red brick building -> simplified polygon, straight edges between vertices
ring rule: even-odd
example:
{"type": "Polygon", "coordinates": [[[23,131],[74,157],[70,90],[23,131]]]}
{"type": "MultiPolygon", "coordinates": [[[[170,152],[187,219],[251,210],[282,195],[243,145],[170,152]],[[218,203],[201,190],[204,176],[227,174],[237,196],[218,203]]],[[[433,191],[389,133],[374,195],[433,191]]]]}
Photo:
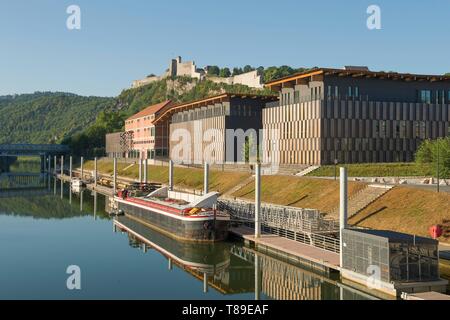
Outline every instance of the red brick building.
{"type": "Polygon", "coordinates": [[[129,158],[154,159],[158,157],[168,157],[169,140],[168,126],[167,122],[159,122],[154,125],[154,120],[163,112],[169,109],[172,105],[172,101],[168,100],[161,103],[149,106],[125,120],[125,130],[127,137],[131,137],[131,143],[121,143],[114,139],[114,134],[106,135],[106,151],[108,155],[120,155],[129,158]],[[123,148],[127,145],[127,151],[123,148]]]}

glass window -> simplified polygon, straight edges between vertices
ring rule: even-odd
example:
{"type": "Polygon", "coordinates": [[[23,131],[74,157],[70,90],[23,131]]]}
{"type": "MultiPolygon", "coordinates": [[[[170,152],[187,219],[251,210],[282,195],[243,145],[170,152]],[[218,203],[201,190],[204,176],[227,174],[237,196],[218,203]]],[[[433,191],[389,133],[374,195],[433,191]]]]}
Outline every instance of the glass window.
{"type": "Polygon", "coordinates": [[[377,138],[379,137],[380,130],[380,126],[378,121],[376,121],[374,127],[374,137],[377,138]]]}
{"type": "Polygon", "coordinates": [[[229,104],[227,105],[225,105],[224,108],[224,114],[226,115],[230,115],[230,108],[229,104]]]}
{"type": "Polygon", "coordinates": [[[350,85],[348,88],[348,96],[351,97],[352,97],[352,88],[350,85]]]}
{"type": "Polygon", "coordinates": [[[426,126],[425,121],[421,121],[420,124],[420,138],[425,139],[426,137],[426,126]]]}
{"type": "Polygon", "coordinates": [[[431,103],[431,90],[420,90],[420,92],[419,96],[420,102],[425,103],[431,103]]]}
{"type": "Polygon", "coordinates": [[[380,122],[380,136],[381,138],[385,138],[386,136],[386,121],[382,120],[380,122]]]}
{"type": "Polygon", "coordinates": [[[415,121],[414,124],[415,138],[420,138],[420,123],[419,121],[415,121]]]}
{"type": "Polygon", "coordinates": [[[338,86],[335,86],[335,97],[338,97],[339,95],[339,90],[338,86]]]}
{"type": "Polygon", "coordinates": [[[395,125],[395,138],[401,137],[400,136],[400,125],[401,124],[397,123],[395,125]]]}
{"type": "Polygon", "coordinates": [[[359,97],[359,87],[357,86],[355,86],[354,91],[354,95],[355,97],[359,97]]]}
{"type": "Polygon", "coordinates": [[[400,138],[406,138],[406,121],[402,120],[401,122],[400,120],[400,138]]]}

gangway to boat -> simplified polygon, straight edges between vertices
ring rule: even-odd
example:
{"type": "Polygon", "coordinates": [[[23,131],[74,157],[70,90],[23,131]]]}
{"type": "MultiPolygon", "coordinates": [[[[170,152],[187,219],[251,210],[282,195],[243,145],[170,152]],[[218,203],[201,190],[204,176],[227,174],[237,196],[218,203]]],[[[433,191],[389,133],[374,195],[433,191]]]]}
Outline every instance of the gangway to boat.
{"type": "MultiPolygon", "coordinates": [[[[273,234],[336,253],[340,252],[339,235],[339,222],[335,220],[325,218],[318,210],[312,209],[306,209],[267,204],[261,204],[261,230],[267,233],[273,234]]],[[[242,225],[253,228],[255,219],[255,208],[253,203],[240,200],[219,199],[218,204],[219,209],[229,214],[233,223],[242,225]]]]}
{"type": "MultiPolygon", "coordinates": [[[[325,234],[333,234],[339,232],[339,221],[325,218],[319,211],[314,209],[306,209],[291,207],[277,205],[261,204],[261,219],[262,223],[268,226],[301,232],[325,234]]],[[[255,208],[253,203],[240,200],[233,200],[219,199],[218,204],[218,209],[228,211],[233,221],[252,222],[255,220],[255,208]]]]}

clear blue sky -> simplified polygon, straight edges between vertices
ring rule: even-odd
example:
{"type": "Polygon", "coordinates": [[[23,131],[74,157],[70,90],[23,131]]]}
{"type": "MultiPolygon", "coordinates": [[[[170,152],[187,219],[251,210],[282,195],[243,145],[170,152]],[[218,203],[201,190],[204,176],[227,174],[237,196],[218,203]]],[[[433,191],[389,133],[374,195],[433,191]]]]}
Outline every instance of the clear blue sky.
{"type": "Polygon", "coordinates": [[[234,67],[249,64],[254,66],[289,65],[296,67],[305,66],[341,67],[345,65],[367,65],[373,70],[389,70],[402,72],[440,74],[450,71],[450,0],[413,1],[397,0],[346,0],[338,1],[306,0],[229,0],[225,1],[195,0],[150,1],[146,0],[74,0],[70,1],[56,0],[0,0],[0,95],[41,91],[66,91],[86,95],[115,96],[132,81],[152,73],[161,74],[171,58],[180,55],[186,60],[194,60],[198,66],[213,65],[234,67]],[[81,31],[69,31],[66,27],[66,7],[75,3],[81,7],[81,31]],[[368,30],[366,8],[374,3],[381,7],[382,30],[368,30]]]}

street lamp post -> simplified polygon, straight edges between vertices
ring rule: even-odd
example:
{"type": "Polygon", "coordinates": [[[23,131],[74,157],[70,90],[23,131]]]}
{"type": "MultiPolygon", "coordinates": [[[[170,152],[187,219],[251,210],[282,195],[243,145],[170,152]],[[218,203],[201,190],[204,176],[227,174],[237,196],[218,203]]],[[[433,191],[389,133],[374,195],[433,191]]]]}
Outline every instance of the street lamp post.
{"type": "Polygon", "coordinates": [[[334,180],[337,180],[337,171],[338,159],[335,158],[334,161],[334,180]]]}
{"type": "Polygon", "coordinates": [[[437,191],[439,194],[440,190],[440,183],[439,179],[440,181],[439,170],[439,164],[440,166],[439,159],[440,155],[439,154],[439,139],[437,139],[437,191]]]}

